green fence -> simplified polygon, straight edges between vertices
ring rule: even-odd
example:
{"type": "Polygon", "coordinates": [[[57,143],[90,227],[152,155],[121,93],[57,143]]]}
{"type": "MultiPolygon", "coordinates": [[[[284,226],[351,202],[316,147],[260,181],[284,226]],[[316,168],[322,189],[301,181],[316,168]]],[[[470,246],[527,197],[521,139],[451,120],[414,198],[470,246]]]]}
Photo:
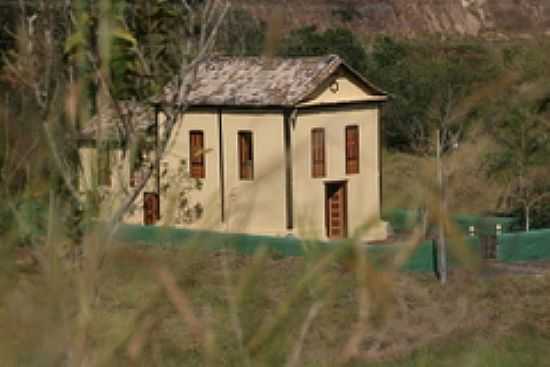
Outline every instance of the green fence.
{"type": "Polygon", "coordinates": [[[512,231],[519,222],[519,218],[509,217],[481,216],[462,214],[458,214],[453,217],[458,227],[466,233],[472,225],[475,229],[475,234],[482,235],[495,234],[497,225],[500,225],[503,233],[508,233],[512,231]]]}
{"type": "MultiPolygon", "coordinates": [[[[405,262],[401,267],[401,270],[413,272],[435,272],[435,254],[432,241],[424,241],[415,248],[405,262]]],[[[404,250],[404,244],[393,244],[389,245],[372,245],[367,248],[369,260],[376,266],[382,266],[392,261],[399,252],[404,250]]]]}
{"type": "MultiPolygon", "coordinates": [[[[177,228],[133,225],[122,224],[117,232],[115,239],[123,242],[145,246],[178,247],[191,247],[195,246],[212,250],[231,249],[244,254],[251,254],[263,248],[274,255],[283,257],[294,256],[303,256],[309,254],[343,250],[349,249],[349,243],[313,241],[303,241],[293,237],[279,237],[257,236],[241,234],[229,234],[207,231],[195,231],[177,228]]],[[[432,241],[424,241],[415,247],[401,266],[401,271],[422,272],[434,272],[436,268],[436,252],[432,241]]],[[[477,237],[469,237],[458,243],[449,245],[449,263],[451,267],[462,266],[461,261],[469,261],[474,257],[478,257],[480,242],[477,237]],[[463,249],[459,254],[457,249],[463,249]]],[[[376,266],[382,266],[392,262],[400,251],[404,251],[406,244],[371,245],[366,247],[369,261],[376,266]]]]}
{"type": "Polygon", "coordinates": [[[504,234],[498,237],[498,259],[505,262],[534,261],[546,261],[550,260],[550,229],[539,230],[528,232],[521,232],[504,234]]]}
{"type": "MultiPolygon", "coordinates": [[[[511,232],[519,222],[518,218],[510,217],[482,216],[463,214],[457,214],[452,217],[455,223],[464,233],[468,232],[470,227],[473,226],[477,235],[482,234],[495,234],[497,225],[499,223],[504,233],[511,232]]],[[[381,217],[386,221],[389,222],[396,233],[400,233],[412,231],[415,227],[421,223],[420,211],[412,209],[394,208],[393,209],[385,210],[381,217]]]]}
{"type": "MultiPolygon", "coordinates": [[[[228,248],[244,254],[251,254],[262,248],[277,256],[302,256],[309,254],[330,251],[336,251],[349,248],[349,243],[330,243],[319,241],[303,241],[293,237],[273,237],[238,234],[229,234],[207,231],[195,231],[177,228],[171,228],[150,226],[128,225],[122,224],[116,234],[115,239],[122,242],[147,246],[176,247],[191,247],[195,246],[212,250],[216,250],[228,248]]],[[[433,272],[435,268],[435,253],[432,241],[425,241],[414,248],[401,267],[402,271],[423,272],[433,272]]],[[[376,266],[390,263],[400,251],[404,250],[405,244],[392,244],[390,245],[376,245],[366,246],[369,260],[376,266]]],[[[478,253],[479,243],[478,238],[469,238],[465,240],[470,255],[478,253]]],[[[454,260],[458,256],[452,256],[454,246],[450,246],[451,251],[451,265],[459,265],[459,260],[454,260]]],[[[464,247],[463,243],[456,245],[464,247]]]]}
{"type": "Polygon", "coordinates": [[[278,237],[258,236],[238,234],[230,234],[208,231],[199,231],[168,227],[147,226],[122,224],[115,235],[115,239],[124,242],[133,243],[148,246],[177,247],[188,246],[188,247],[197,246],[208,249],[215,250],[226,248],[231,248],[242,253],[254,253],[258,248],[263,247],[282,256],[303,256],[305,252],[305,245],[299,240],[293,237],[278,237]]]}

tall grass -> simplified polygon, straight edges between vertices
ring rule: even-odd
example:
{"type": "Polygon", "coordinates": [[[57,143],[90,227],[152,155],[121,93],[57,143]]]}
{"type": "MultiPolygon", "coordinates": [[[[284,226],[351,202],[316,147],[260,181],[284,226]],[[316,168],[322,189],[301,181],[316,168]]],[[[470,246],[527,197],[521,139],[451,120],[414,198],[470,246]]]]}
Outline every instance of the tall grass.
{"type": "MultiPolygon", "coordinates": [[[[71,172],[71,135],[65,132],[75,130],[67,121],[85,123],[89,116],[89,103],[84,96],[85,80],[78,79],[79,72],[53,76],[47,80],[49,95],[39,93],[37,101],[23,96],[28,90],[25,84],[18,90],[21,107],[9,101],[2,102],[0,113],[6,152],[2,164],[2,198],[13,220],[0,237],[0,366],[350,366],[406,357],[420,348],[470,335],[480,335],[497,338],[512,333],[518,325],[527,325],[539,335],[548,333],[550,322],[545,296],[550,288],[550,279],[510,279],[480,280],[474,272],[455,273],[447,287],[440,287],[431,276],[398,273],[398,269],[422,238],[422,233],[417,231],[387,267],[378,270],[372,266],[359,239],[369,222],[336,252],[308,253],[302,258],[277,258],[264,251],[246,257],[229,251],[206,252],[198,243],[185,249],[144,249],[115,242],[111,236],[115,223],[90,225],[81,233],[75,230],[72,209],[81,209],[84,220],[98,214],[84,204],[76,208],[68,203],[80,199],[71,172]],[[29,198],[40,199],[46,209],[43,232],[20,236],[33,222],[23,214],[18,201],[29,198]],[[8,132],[26,120],[33,122],[32,134],[14,135],[8,132]],[[24,177],[24,183],[15,185],[14,171],[17,177],[24,177]],[[33,163],[27,155],[44,164],[33,163]]],[[[26,64],[42,46],[53,71],[63,61],[52,47],[47,34],[39,35],[30,31],[28,23],[21,23],[19,52],[11,62],[29,72],[32,87],[43,88],[43,74],[36,75],[36,63],[26,64]]],[[[108,61],[110,53],[112,18],[103,13],[98,28],[101,32],[98,56],[108,61]]],[[[437,201],[428,199],[435,217],[447,215],[437,210],[437,201]]],[[[100,210],[111,212],[112,197],[107,196],[100,210]]],[[[95,66],[94,72],[107,76],[106,63],[95,66]]],[[[100,10],[107,14],[111,9],[109,0],[102,0],[100,10]]],[[[426,181],[424,198],[433,192],[431,184],[426,181]]],[[[481,352],[468,357],[468,361],[485,358],[481,352]]],[[[108,89],[102,89],[99,98],[109,98],[108,89]]],[[[449,224],[450,236],[461,237],[449,224]]],[[[457,247],[456,252],[465,258],[469,255],[457,247]]],[[[87,59],[80,53],[78,62],[85,64],[87,59]]],[[[245,219],[249,213],[235,213],[245,219]]]]}

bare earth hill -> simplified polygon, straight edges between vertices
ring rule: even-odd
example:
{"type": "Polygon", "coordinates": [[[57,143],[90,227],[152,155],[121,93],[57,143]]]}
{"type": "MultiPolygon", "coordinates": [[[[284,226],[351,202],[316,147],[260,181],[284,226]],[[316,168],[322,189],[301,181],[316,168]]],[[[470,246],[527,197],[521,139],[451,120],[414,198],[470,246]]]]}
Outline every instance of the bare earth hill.
{"type": "Polygon", "coordinates": [[[530,37],[534,34],[550,34],[550,0],[238,0],[234,2],[246,8],[257,17],[266,20],[274,14],[282,14],[287,27],[293,28],[314,24],[322,28],[334,25],[343,25],[357,31],[372,33],[385,33],[409,37],[433,34],[448,35],[480,36],[493,39],[521,38],[530,37]]]}

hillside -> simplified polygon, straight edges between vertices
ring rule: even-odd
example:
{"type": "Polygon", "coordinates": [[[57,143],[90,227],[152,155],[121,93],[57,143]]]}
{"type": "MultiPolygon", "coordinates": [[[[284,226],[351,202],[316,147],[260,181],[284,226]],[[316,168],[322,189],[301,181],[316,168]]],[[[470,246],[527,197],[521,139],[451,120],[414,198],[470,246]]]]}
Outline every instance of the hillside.
{"type": "Polygon", "coordinates": [[[550,2],[543,0],[237,0],[235,3],[248,9],[251,13],[264,20],[278,12],[283,14],[288,27],[294,28],[309,24],[315,24],[322,28],[334,25],[344,25],[356,31],[372,33],[385,33],[408,37],[432,34],[478,36],[491,39],[524,38],[536,34],[550,34],[550,2]]]}

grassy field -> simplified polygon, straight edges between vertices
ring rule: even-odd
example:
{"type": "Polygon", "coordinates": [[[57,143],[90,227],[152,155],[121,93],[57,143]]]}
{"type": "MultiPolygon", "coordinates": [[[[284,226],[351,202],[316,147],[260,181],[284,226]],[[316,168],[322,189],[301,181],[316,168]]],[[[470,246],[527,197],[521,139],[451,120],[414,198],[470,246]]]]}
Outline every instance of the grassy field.
{"type": "Polygon", "coordinates": [[[492,366],[504,367],[527,366],[549,366],[550,362],[547,357],[547,352],[550,347],[550,339],[543,336],[532,333],[528,330],[517,330],[514,335],[494,340],[488,340],[481,337],[471,337],[465,340],[456,339],[444,346],[437,346],[433,348],[425,348],[404,361],[387,363],[378,366],[390,367],[451,366],[469,366],[473,367],[492,366]]]}
{"type": "Polygon", "coordinates": [[[44,250],[36,263],[20,251],[5,250],[1,260],[0,287],[2,298],[0,309],[0,366],[209,366],[514,366],[550,366],[546,356],[550,341],[550,277],[516,276],[481,277],[475,272],[453,272],[448,287],[442,287],[429,275],[383,272],[365,267],[358,271],[362,263],[320,258],[275,258],[271,255],[243,256],[228,252],[204,252],[196,250],[136,249],[120,245],[108,250],[103,261],[71,261],[44,250]]]}

